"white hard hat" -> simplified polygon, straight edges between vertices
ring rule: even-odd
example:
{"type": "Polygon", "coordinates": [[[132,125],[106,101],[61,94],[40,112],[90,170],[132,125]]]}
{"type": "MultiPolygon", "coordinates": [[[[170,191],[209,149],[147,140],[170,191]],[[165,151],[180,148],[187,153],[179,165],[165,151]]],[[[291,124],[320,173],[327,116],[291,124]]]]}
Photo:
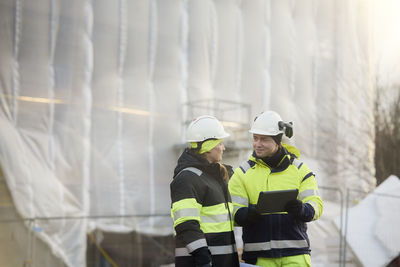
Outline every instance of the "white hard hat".
{"type": "Polygon", "coordinates": [[[262,135],[275,136],[279,134],[284,134],[283,127],[280,127],[280,122],[282,122],[282,119],[279,114],[273,111],[266,111],[257,116],[249,132],[253,134],[258,134],[262,135]]]}
{"type": "Polygon", "coordinates": [[[224,129],[223,125],[214,117],[209,115],[205,115],[198,117],[193,120],[188,127],[186,134],[186,142],[200,142],[204,141],[208,139],[222,139],[228,137],[229,135],[224,129]]]}

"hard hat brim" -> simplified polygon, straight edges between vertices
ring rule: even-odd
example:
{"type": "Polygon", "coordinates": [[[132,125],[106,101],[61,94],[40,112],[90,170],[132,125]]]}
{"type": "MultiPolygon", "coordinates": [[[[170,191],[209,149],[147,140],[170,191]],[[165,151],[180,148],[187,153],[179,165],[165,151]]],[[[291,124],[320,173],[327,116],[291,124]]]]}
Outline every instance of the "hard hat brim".
{"type": "Polygon", "coordinates": [[[185,140],[188,142],[201,142],[211,139],[224,139],[230,136],[230,134],[226,132],[224,134],[220,136],[211,137],[204,139],[206,138],[190,139],[185,140]]]}
{"type": "Polygon", "coordinates": [[[255,129],[253,130],[249,130],[249,133],[254,134],[256,134],[268,136],[275,136],[280,134],[284,132],[281,131],[277,132],[270,132],[262,130],[255,129]]]}

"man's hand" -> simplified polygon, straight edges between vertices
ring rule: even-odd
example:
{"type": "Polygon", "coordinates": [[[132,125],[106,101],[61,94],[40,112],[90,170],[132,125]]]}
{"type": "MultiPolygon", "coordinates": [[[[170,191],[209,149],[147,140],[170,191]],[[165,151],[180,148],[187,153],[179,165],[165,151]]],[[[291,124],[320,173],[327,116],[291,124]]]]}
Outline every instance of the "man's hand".
{"type": "Polygon", "coordinates": [[[297,218],[298,218],[301,216],[303,209],[303,205],[302,201],[301,201],[297,199],[293,199],[295,200],[290,200],[290,201],[286,203],[285,207],[285,211],[297,218]]]}
{"type": "Polygon", "coordinates": [[[235,221],[237,225],[244,227],[260,221],[264,220],[264,216],[261,215],[257,210],[254,205],[252,205],[248,207],[242,207],[237,210],[235,217],[235,221]]]}

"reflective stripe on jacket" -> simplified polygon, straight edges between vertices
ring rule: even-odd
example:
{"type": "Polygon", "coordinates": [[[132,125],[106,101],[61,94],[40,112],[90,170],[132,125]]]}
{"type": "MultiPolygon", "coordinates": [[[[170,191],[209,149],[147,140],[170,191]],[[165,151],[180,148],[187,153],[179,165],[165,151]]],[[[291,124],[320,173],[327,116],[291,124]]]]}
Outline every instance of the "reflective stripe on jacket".
{"type": "Polygon", "coordinates": [[[244,247],[243,260],[249,259],[253,260],[258,257],[279,257],[306,254],[310,252],[309,240],[306,232],[307,230],[306,221],[317,220],[321,215],[323,207],[322,201],[318,194],[318,187],[314,175],[306,164],[298,160],[295,155],[284,149],[285,155],[279,166],[275,169],[271,168],[260,159],[252,156],[238,168],[235,171],[229,183],[229,189],[234,207],[234,217],[237,214],[239,209],[244,207],[248,207],[257,203],[260,191],[269,191],[293,189],[298,189],[299,193],[298,198],[304,203],[308,211],[308,216],[303,220],[295,219],[290,215],[285,212],[267,214],[263,216],[263,221],[257,222],[250,226],[246,225],[243,226],[243,237],[244,247]]]}

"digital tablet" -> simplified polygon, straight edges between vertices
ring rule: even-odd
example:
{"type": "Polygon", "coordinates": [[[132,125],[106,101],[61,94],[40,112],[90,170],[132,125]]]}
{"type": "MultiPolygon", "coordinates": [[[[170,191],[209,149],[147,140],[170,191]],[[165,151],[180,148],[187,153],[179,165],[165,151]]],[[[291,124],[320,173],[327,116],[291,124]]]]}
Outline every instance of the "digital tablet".
{"type": "Polygon", "coordinates": [[[291,190],[268,191],[260,192],[257,205],[256,204],[256,209],[261,213],[263,213],[284,212],[284,208],[287,202],[291,200],[296,199],[298,194],[298,189],[295,189],[291,190]]]}

